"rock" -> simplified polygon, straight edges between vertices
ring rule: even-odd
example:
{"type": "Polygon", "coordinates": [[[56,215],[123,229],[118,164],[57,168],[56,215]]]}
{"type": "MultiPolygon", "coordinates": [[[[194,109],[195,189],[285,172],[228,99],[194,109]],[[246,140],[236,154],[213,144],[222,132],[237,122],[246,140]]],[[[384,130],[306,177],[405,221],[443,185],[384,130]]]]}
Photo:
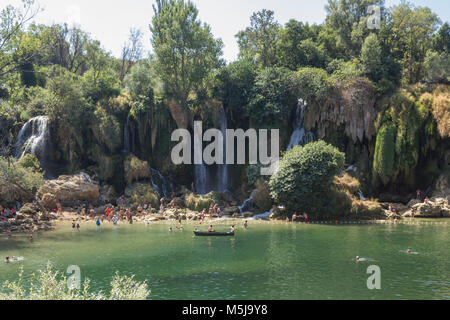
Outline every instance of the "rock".
{"type": "Polygon", "coordinates": [[[450,175],[448,172],[444,172],[444,173],[440,175],[436,181],[432,194],[434,196],[448,197],[450,194],[450,175]]]}
{"type": "Polygon", "coordinates": [[[248,218],[253,216],[255,214],[251,212],[245,212],[241,215],[245,218],[248,218]]]}
{"type": "Polygon", "coordinates": [[[447,198],[441,197],[434,197],[427,203],[420,203],[413,206],[415,210],[415,217],[450,217],[450,208],[449,203],[447,198]]]}
{"type": "Polygon", "coordinates": [[[100,192],[99,201],[103,204],[108,204],[113,202],[117,197],[116,193],[112,185],[102,185],[100,188],[100,192]]]}
{"type": "Polygon", "coordinates": [[[231,206],[233,207],[225,208],[224,210],[224,214],[227,215],[233,215],[235,213],[240,213],[239,207],[237,206],[231,206]]]}
{"type": "Polygon", "coordinates": [[[20,212],[21,214],[30,215],[35,215],[40,211],[39,207],[35,204],[33,203],[26,203],[21,207],[20,212]]]}
{"type": "Polygon", "coordinates": [[[72,176],[64,175],[59,177],[58,179],[46,181],[39,191],[39,194],[43,200],[43,204],[46,209],[53,209],[55,206],[53,201],[59,202],[64,205],[71,206],[75,206],[80,201],[96,202],[100,196],[98,184],[93,182],[87,173],[80,173],[72,176]]]}
{"type": "Polygon", "coordinates": [[[417,204],[421,203],[422,202],[418,199],[413,199],[409,201],[407,205],[408,208],[410,208],[417,204]]]}

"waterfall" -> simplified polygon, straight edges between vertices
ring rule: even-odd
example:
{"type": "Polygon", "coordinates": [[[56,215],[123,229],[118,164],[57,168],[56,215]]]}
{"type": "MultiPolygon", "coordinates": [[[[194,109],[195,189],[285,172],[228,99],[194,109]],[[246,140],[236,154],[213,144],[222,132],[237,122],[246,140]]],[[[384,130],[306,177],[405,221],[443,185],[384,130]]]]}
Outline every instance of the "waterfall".
{"type": "Polygon", "coordinates": [[[261,219],[265,220],[269,218],[273,211],[273,207],[271,210],[270,208],[270,211],[257,215],[253,216],[252,218],[256,220],[261,219]]]}
{"type": "Polygon", "coordinates": [[[151,183],[153,187],[158,193],[161,196],[163,196],[167,198],[170,197],[170,194],[173,190],[173,186],[158,170],[151,168],[150,169],[151,175],[150,177],[151,183]]]}
{"type": "Polygon", "coordinates": [[[257,190],[253,190],[250,196],[250,198],[246,199],[241,206],[238,207],[240,211],[240,214],[242,214],[245,212],[250,212],[254,210],[254,201],[253,199],[257,192],[257,190]]]}
{"type": "Polygon", "coordinates": [[[228,167],[226,161],[226,139],[227,121],[227,117],[226,113],[224,109],[222,109],[220,113],[220,128],[223,138],[223,164],[219,166],[219,178],[217,182],[218,183],[217,190],[221,192],[223,192],[227,191],[228,187],[228,167]]]}
{"type": "Polygon", "coordinates": [[[15,148],[14,155],[16,159],[20,159],[26,154],[34,154],[39,160],[42,168],[48,177],[49,173],[50,165],[48,157],[50,142],[50,130],[48,124],[48,118],[45,116],[39,116],[28,120],[19,132],[15,148]]]}
{"type": "Polygon", "coordinates": [[[294,131],[291,136],[290,142],[288,146],[287,150],[291,150],[295,146],[300,145],[304,145],[314,140],[314,136],[312,132],[306,132],[304,126],[304,115],[307,103],[302,99],[298,99],[298,105],[296,111],[296,116],[293,125],[294,131]]]}
{"type": "Polygon", "coordinates": [[[362,190],[360,188],[358,191],[359,197],[361,201],[365,201],[366,199],[363,194],[362,190]]]}
{"type": "MultiPolygon", "coordinates": [[[[202,164],[194,164],[194,176],[195,192],[199,194],[206,194],[208,189],[208,172],[206,164],[202,160],[202,164]]],[[[194,158],[203,159],[203,155],[202,140],[202,134],[200,131],[196,137],[194,134],[196,141],[194,141],[194,146],[197,142],[200,146],[200,148],[194,148],[194,154],[195,152],[194,158]]]]}
{"type": "Polygon", "coordinates": [[[127,117],[126,122],[124,126],[123,149],[123,153],[127,156],[130,152],[131,151],[130,146],[130,122],[129,117],[130,115],[128,113],[127,117]]]}

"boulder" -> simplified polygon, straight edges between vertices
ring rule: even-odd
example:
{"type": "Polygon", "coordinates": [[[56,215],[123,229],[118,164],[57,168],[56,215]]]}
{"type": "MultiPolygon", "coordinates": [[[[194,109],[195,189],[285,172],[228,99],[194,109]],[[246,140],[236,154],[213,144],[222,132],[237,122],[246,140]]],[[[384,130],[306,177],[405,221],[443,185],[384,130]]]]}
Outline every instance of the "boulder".
{"type": "Polygon", "coordinates": [[[26,203],[21,207],[20,212],[22,214],[29,215],[33,215],[33,216],[37,214],[40,210],[38,206],[36,204],[32,203],[26,203]]]}
{"type": "Polygon", "coordinates": [[[231,206],[233,207],[225,208],[224,210],[224,214],[227,215],[232,215],[236,213],[240,213],[239,207],[237,206],[231,206]]]}
{"type": "Polygon", "coordinates": [[[117,197],[116,193],[112,185],[102,185],[100,188],[100,193],[99,200],[102,204],[106,204],[113,203],[114,201],[117,197]]]}
{"type": "Polygon", "coordinates": [[[57,179],[53,180],[47,180],[41,188],[39,194],[43,202],[44,207],[48,209],[53,209],[57,202],[67,206],[75,206],[80,201],[96,202],[99,198],[99,185],[91,180],[90,176],[85,173],[81,173],[72,176],[66,175],[61,176],[57,179]]]}
{"type": "Polygon", "coordinates": [[[420,203],[413,206],[415,210],[415,216],[420,217],[450,217],[450,208],[449,203],[447,198],[441,197],[434,197],[427,203],[420,203]]]}

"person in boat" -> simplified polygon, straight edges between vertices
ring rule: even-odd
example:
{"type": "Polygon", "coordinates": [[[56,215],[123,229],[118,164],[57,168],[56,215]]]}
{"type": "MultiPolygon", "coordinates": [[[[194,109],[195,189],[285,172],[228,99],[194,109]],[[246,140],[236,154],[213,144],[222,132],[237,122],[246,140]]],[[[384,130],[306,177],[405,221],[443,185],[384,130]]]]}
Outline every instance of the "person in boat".
{"type": "Polygon", "coordinates": [[[211,224],[208,228],[208,232],[214,232],[213,227],[211,224]]]}
{"type": "Polygon", "coordinates": [[[248,226],[248,221],[246,220],[245,220],[243,225],[246,230],[248,226]]]}
{"type": "Polygon", "coordinates": [[[233,225],[232,224],[230,233],[234,234],[235,232],[235,226],[233,225]]]}

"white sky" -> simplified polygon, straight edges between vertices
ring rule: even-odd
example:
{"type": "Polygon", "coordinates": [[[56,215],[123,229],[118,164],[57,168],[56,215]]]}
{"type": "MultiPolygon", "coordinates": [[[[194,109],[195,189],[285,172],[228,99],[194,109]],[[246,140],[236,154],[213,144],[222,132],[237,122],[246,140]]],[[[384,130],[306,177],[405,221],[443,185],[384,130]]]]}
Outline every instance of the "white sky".
{"type": "MultiPolygon", "coordinates": [[[[152,5],[156,1],[150,0],[36,0],[44,10],[36,18],[37,22],[46,24],[76,21],[82,25],[83,30],[89,32],[93,38],[100,40],[103,46],[117,57],[120,56],[122,46],[128,37],[129,31],[131,27],[140,28],[144,33],[144,45],[147,51],[151,51],[149,26],[153,15],[152,5]]],[[[209,24],[215,37],[222,39],[225,45],[224,50],[224,58],[229,62],[237,59],[238,49],[235,34],[249,25],[251,14],[264,8],[274,10],[276,18],[282,25],[292,18],[309,23],[322,23],[325,18],[324,6],[328,0],[193,0],[199,10],[199,17],[201,21],[209,24]]],[[[449,0],[417,0],[412,2],[417,5],[430,7],[444,22],[449,20],[449,0]]],[[[9,4],[17,6],[21,0],[0,0],[0,9],[9,4]]],[[[386,7],[400,3],[400,0],[386,0],[386,7]]]]}

